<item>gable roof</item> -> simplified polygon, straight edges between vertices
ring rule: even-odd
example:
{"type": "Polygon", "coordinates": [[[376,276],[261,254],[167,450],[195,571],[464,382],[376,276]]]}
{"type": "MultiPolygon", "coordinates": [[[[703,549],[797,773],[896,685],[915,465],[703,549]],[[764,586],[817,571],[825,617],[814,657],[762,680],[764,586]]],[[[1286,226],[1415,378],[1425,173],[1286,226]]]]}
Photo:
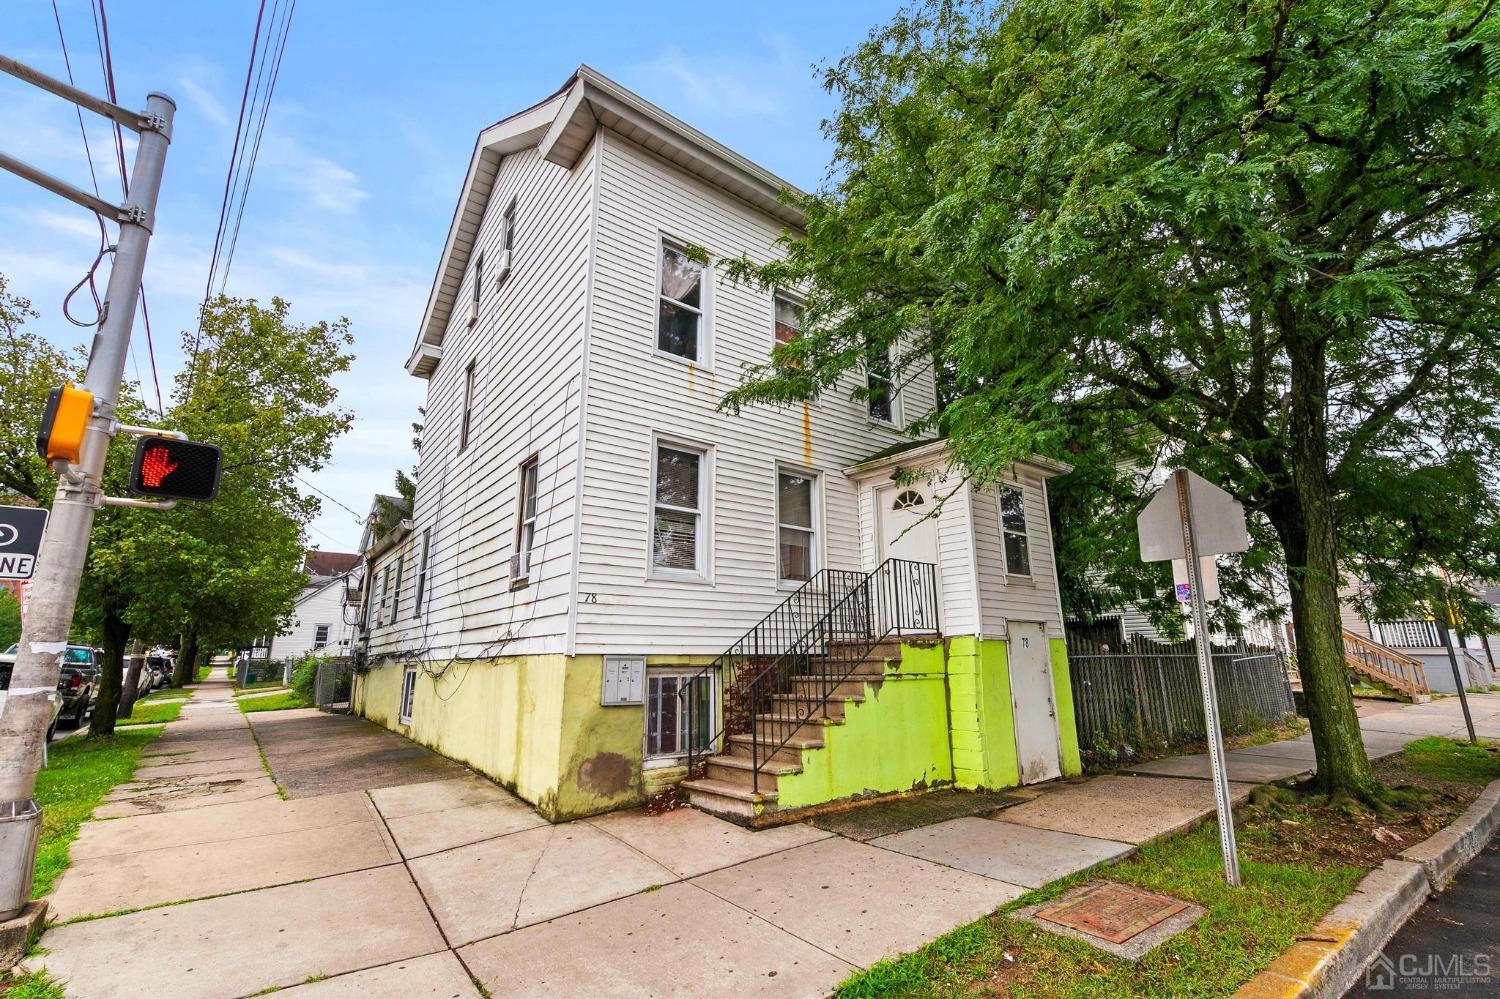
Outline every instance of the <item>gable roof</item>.
{"type": "Polygon", "coordinates": [[[407,368],[410,373],[426,378],[437,366],[444,338],[503,156],[536,146],[543,159],[569,170],[578,164],[598,128],[608,128],[798,230],[805,222],[800,210],[781,201],[782,192],[803,193],[794,186],[589,67],[582,64],[557,92],[539,103],[480,131],[407,368]]]}
{"type": "Polygon", "coordinates": [[[361,560],[358,553],[327,552],[314,549],[307,551],[304,563],[304,572],[313,577],[329,577],[339,575],[358,564],[361,560]]]}

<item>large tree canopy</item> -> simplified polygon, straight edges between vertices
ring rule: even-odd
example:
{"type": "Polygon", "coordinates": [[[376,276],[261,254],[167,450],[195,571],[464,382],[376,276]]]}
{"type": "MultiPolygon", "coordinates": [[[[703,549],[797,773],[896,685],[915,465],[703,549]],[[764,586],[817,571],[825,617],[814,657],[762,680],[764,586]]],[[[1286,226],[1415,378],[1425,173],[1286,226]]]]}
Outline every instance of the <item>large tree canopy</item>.
{"type": "MultiPolygon", "coordinates": [[[[1022,0],[1006,5],[931,2],[903,13],[826,72],[841,107],[827,127],[837,151],[826,189],[802,200],[807,229],[780,263],[731,262],[731,276],[808,291],[806,331],[726,398],[727,406],[795,400],[830,388],[874,349],[894,346],[898,372],[935,362],[942,391],[928,422],[949,435],[960,463],[981,479],[1032,451],[1096,468],[1119,459],[1117,442],[1160,441],[1167,457],[1222,483],[1268,523],[1283,553],[1321,778],[1333,791],[1376,796],[1344,675],[1337,605],[1340,504],[1390,476],[1410,485],[1418,468],[1482,506],[1500,457],[1499,142],[1500,34],[1490,4],[1465,0],[1159,0],[1022,0]]],[[[1409,523],[1427,492],[1417,487],[1391,510],[1409,523]]],[[[1494,563],[1470,538],[1472,565],[1494,563]]]]}

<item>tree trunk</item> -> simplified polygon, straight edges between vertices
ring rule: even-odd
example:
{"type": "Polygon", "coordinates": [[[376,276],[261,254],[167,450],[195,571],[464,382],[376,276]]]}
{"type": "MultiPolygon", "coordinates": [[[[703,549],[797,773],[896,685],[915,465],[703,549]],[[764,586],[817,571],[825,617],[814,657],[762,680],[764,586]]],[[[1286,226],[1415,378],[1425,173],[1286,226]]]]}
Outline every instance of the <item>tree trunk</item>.
{"type": "Polygon", "coordinates": [[[129,627],[114,609],[105,611],[101,625],[101,643],[103,651],[103,661],[95,696],[94,708],[89,731],[90,737],[113,734],[121,698],[123,660],[129,637],[129,627]]]}
{"type": "Polygon", "coordinates": [[[125,673],[120,699],[118,718],[128,718],[132,715],[140,680],[140,674],[144,666],[144,645],[137,637],[131,644],[129,663],[125,673]]]}
{"type": "Polygon", "coordinates": [[[1315,751],[1319,785],[1330,794],[1346,794],[1371,803],[1381,795],[1363,744],[1346,666],[1338,593],[1340,578],[1332,484],[1329,477],[1326,415],[1326,358],[1322,344],[1293,340],[1288,344],[1292,368],[1290,418],[1292,484],[1269,513],[1285,550],[1297,657],[1315,751]]]}
{"type": "Polygon", "coordinates": [[[198,637],[196,631],[187,631],[182,635],[181,642],[173,672],[172,685],[180,687],[191,681],[195,677],[198,654],[198,637]]]}

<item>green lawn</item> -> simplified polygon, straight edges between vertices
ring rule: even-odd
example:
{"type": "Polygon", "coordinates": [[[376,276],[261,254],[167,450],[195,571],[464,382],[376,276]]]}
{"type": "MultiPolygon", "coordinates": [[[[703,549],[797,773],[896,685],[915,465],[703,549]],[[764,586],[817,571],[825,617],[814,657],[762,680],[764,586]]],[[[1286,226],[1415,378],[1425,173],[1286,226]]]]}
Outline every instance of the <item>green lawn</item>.
{"type": "Polygon", "coordinates": [[[1224,883],[1216,827],[1212,821],[1188,833],[1145,847],[1130,859],[1107,869],[1102,876],[1197,902],[1209,911],[1203,920],[1136,963],[1114,958],[1080,941],[1045,933],[1032,925],[1008,919],[1005,912],[1052,899],[1096,875],[1085,871],[1030,893],[992,915],[947,934],[913,954],[877,964],[847,980],[836,993],[841,998],[995,995],[1081,999],[1138,996],[1204,997],[1229,995],[1273,960],[1350,891],[1364,872],[1355,867],[1301,863],[1264,863],[1245,858],[1248,836],[1241,835],[1243,888],[1233,890],[1224,883]]]}
{"type": "Polygon", "coordinates": [[[49,765],[38,775],[35,796],[43,811],[41,836],[37,857],[33,897],[39,897],[50,892],[56,879],[69,864],[69,847],[82,823],[109,791],[130,778],[142,749],[160,733],[161,729],[140,727],[122,730],[111,736],[94,738],[77,737],[53,744],[49,749],[49,765]]]}
{"type": "Polygon", "coordinates": [[[189,686],[187,687],[168,687],[155,690],[139,701],[164,700],[178,698],[192,698],[197,691],[196,687],[189,686]]]}
{"type": "Polygon", "coordinates": [[[237,699],[240,710],[245,713],[250,713],[312,707],[312,701],[295,691],[289,690],[282,693],[253,697],[242,697],[237,699]]]}
{"type": "Polygon", "coordinates": [[[1500,743],[1485,741],[1478,745],[1441,737],[1427,737],[1407,744],[1402,751],[1403,761],[1414,770],[1438,779],[1460,781],[1475,784],[1486,784],[1500,778],[1500,743]]]}
{"type": "Polygon", "coordinates": [[[176,720],[183,707],[183,702],[163,703],[152,703],[143,700],[134,707],[131,718],[117,720],[116,728],[146,725],[158,725],[176,720]]]}

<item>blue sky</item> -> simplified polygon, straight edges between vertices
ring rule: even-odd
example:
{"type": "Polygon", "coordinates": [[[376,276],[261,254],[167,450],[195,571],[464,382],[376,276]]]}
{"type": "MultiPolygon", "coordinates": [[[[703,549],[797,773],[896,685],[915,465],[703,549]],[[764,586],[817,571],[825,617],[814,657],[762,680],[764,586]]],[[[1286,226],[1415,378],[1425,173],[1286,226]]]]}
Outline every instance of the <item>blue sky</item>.
{"type": "MultiPolygon", "coordinates": [[[[426,385],[403,372],[476,134],[481,128],[552,93],[580,63],[587,63],[800,187],[817,186],[829,154],[818,127],[833,105],[816,81],[813,64],[845,53],[897,7],[893,1],[742,4],[361,2],[299,0],[227,289],[236,296],[288,298],[302,322],[348,315],[356,338],[354,368],[340,381],[341,402],[356,412],[354,430],[337,443],[332,464],[307,480],[354,511],[365,512],[375,491],[389,491],[395,469],[411,467],[410,429],[426,385]]],[[[113,59],[120,102],[138,108],[152,89],[177,100],[176,128],[145,280],[163,392],[181,361],[180,332],[192,325],[207,273],[256,10],[257,0],[215,0],[197,3],[107,0],[113,59]]],[[[87,213],[8,174],[0,174],[0,273],[43,314],[33,327],[64,347],[86,343],[89,333],[62,320],[61,299],[94,259],[98,227],[87,213]]],[[[0,148],[83,187],[89,179],[73,106],[0,75],[0,109],[7,124],[0,148]]],[[[0,51],[61,78],[64,69],[50,0],[4,0],[0,51]]],[[[103,93],[88,0],[57,0],[76,78],[83,88],[103,93]]],[[[307,538],[316,548],[354,550],[361,526],[354,514],[325,498],[307,538]]],[[[105,128],[87,121],[103,192],[119,198],[105,128]]],[[[152,395],[143,329],[136,322],[133,361],[152,395]]]]}

